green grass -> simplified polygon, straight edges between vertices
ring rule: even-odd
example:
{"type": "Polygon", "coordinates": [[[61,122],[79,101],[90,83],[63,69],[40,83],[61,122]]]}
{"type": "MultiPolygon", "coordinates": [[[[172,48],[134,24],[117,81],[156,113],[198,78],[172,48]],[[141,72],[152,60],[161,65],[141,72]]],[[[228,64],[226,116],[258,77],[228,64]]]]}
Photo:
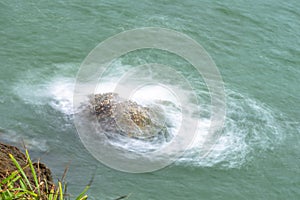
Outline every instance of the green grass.
{"type": "MultiPolygon", "coordinates": [[[[41,180],[41,177],[38,177],[35,169],[29,155],[28,151],[26,149],[26,155],[28,163],[23,169],[20,165],[16,160],[13,155],[9,154],[10,157],[15,166],[16,166],[17,170],[12,172],[5,178],[0,182],[0,200],[60,200],[64,200],[69,199],[69,195],[66,194],[67,188],[67,184],[63,181],[67,170],[66,169],[61,182],[60,179],[56,185],[48,185],[47,180],[41,180]],[[24,169],[30,167],[30,171],[34,180],[34,184],[30,182],[28,176],[25,174],[24,169]]],[[[78,196],[73,199],[78,200],[86,200],[88,197],[86,193],[90,187],[91,181],[78,196]]]]}

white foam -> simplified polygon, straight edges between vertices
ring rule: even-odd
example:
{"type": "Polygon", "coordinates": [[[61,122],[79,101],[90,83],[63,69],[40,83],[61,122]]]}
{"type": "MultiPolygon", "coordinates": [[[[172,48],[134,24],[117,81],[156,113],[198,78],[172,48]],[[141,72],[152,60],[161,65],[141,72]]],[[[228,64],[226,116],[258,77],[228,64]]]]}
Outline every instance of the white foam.
{"type": "Polygon", "coordinates": [[[74,80],[69,78],[55,78],[51,80],[43,83],[34,85],[32,84],[21,84],[14,87],[15,92],[27,103],[37,105],[44,105],[48,104],[55,109],[65,114],[69,115],[73,114],[73,96],[74,80]]]}
{"type": "Polygon", "coordinates": [[[147,85],[143,87],[138,89],[135,91],[133,93],[130,97],[130,99],[139,103],[145,105],[152,103],[159,100],[162,101],[166,101],[171,102],[180,107],[181,107],[180,102],[177,98],[175,94],[173,94],[171,90],[161,85],[147,85]]]}
{"type": "MultiPolygon", "coordinates": [[[[227,98],[227,114],[224,129],[220,136],[215,142],[215,146],[211,149],[210,153],[204,156],[202,151],[205,147],[205,142],[210,124],[209,116],[196,118],[200,122],[196,136],[193,142],[180,159],[175,163],[181,165],[206,166],[212,166],[216,165],[229,168],[242,166],[246,161],[255,157],[255,152],[262,152],[275,147],[283,139],[283,132],[271,109],[255,100],[232,90],[226,90],[227,98]]],[[[48,104],[57,110],[67,115],[74,114],[73,107],[73,92],[75,80],[70,78],[60,77],[36,85],[30,84],[26,85],[22,84],[15,87],[16,92],[28,103],[37,104],[48,104]]],[[[162,107],[165,111],[167,119],[176,125],[170,128],[171,133],[178,131],[178,125],[180,122],[180,111],[181,106],[176,96],[163,88],[158,86],[149,86],[136,91],[130,98],[144,104],[152,103],[159,99],[171,102],[175,106],[174,108],[161,104],[162,107]]],[[[116,70],[118,72],[117,76],[111,75],[95,88],[95,93],[112,92],[116,86],[120,71],[116,70]]],[[[148,146],[135,140],[136,148],[148,146]]],[[[203,105],[204,110],[200,112],[209,112],[209,106],[203,105]]],[[[126,149],[130,143],[119,144],[126,149]]],[[[146,148],[150,149],[153,147],[149,146],[146,148]]],[[[182,95],[188,97],[188,92],[187,95],[182,95]]],[[[121,63],[116,64],[121,65],[121,63]]]]}
{"type": "Polygon", "coordinates": [[[50,104],[53,108],[58,110],[68,115],[74,114],[73,107],[73,96],[74,84],[74,80],[70,79],[58,79],[48,85],[48,90],[50,94],[52,99],[50,102],[50,104]]]}
{"type": "Polygon", "coordinates": [[[203,156],[201,152],[203,148],[205,137],[203,133],[208,131],[210,125],[209,121],[202,121],[199,133],[191,146],[177,162],[177,164],[184,164],[198,166],[212,166],[217,165],[228,168],[234,168],[242,166],[247,160],[250,160],[255,157],[255,152],[262,152],[275,147],[282,140],[283,136],[280,125],[275,119],[272,111],[262,104],[238,93],[228,90],[227,91],[227,115],[223,132],[215,142],[215,144],[208,155],[203,156]]]}

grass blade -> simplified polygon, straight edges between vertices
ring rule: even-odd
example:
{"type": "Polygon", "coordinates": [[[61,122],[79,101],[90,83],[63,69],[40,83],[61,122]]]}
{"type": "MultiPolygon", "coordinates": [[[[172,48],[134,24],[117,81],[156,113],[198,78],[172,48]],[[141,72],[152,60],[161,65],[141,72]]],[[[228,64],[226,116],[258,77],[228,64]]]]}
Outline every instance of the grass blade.
{"type": "Polygon", "coordinates": [[[45,187],[46,193],[49,193],[49,187],[46,179],[44,178],[45,187]]]}
{"type": "Polygon", "coordinates": [[[15,172],[11,172],[13,173],[6,178],[4,179],[0,182],[0,187],[13,179],[14,179],[15,176],[18,175],[19,172],[17,171],[13,171],[15,172]]]}
{"type": "Polygon", "coordinates": [[[63,195],[62,184],[59,180],[58,184],[59,186],[60,200],[63,200],[63,195]]]}
{"type": "Polygon", "coordinates": [[[79,200],[87,200],[88,196],[86,195],[84,196],[79,200]]]}
{"type": "Polygon", "coordinates": [[[19,191],[25,193],[23,194],[27,194],[30,195],[34,197],[38,197],[39,196],[35,193],[29,190],[21,188],[13,188],[15,189],[11,189],[11,191],[19,191]]]}
{"type": "Polygon", "coordinates": [[[22,179],[20,179],[20,184],[21,188],[26,189],[27,189],[27,187],[25,183],[24,183],[22,179]]]}
{"type": "Polygon", "coordinates": [[[53,185],[50,191],[50,193],[48,197],[48,200],[53,200],[54,196],[54,187],[53,185]]]}
{"type": "Polygon", "coordinates": [[[77,200],[81,200],[85,195],[88,190],[89,190],[90,186],[91,185],[87,185],[85,188],[79,195],[76,199],[77,200]]]}
{"type": "Polygon", "coordinates": [[[38,190],[38,194],[41,195],[40,190],[40,189],[36,173],[33,165],[31,160],[27,149],[26,149],[25,153],[26,153],[27,160],[28,160],[31,171],[35,182],[36,187],[38,190]]]}
{"type": "Polygon", "coordinates": [[[12,154],[9,154],[10,157],[13,162],[21,174],[31,190],[32,190],[32,187],[24,171],[16,160],[12,154]]]}
{"type": "Polygon", "coordinates": [[[7,187],[11,187],[10,186],[14,187],[14,183],[15,183],[22,177],[19,175],[7,183],[7,187]]]}
{"type": "Polygon", "coordinates": [[[58,195],[59,189],[57,189],[54,195],[53,200],[57,200],[58,199],[58,195]]]}

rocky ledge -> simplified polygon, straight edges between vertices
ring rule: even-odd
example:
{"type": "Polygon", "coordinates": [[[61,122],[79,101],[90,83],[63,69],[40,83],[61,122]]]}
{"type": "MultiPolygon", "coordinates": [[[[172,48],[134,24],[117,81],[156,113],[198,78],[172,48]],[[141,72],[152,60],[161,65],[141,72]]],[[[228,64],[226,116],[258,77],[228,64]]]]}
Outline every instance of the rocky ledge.
{"type": "Polygon", "coordinates": [[[105,93],[103,94],[97,94],[89,96],[89,113],[95,116],[102,130],[109,136],[113,136],[117,134],[138,139],[151,139],[159,137],[169,138],[169,134],[165,122],[163,112],[160,108],[156,106],[151,107],[147,107],[140,105],[135,102],[121,98],[118,94],[114,93],[105,93]]]}
{"type": "MultiPolygon", "coordinates": [[[[6,144],[4,144],[0,142],[0,181],[7,177],[10,174],[17,169],[16,167],[9,156],[9,154],[12,154],[17,161],[24,170],[24,171],[32,185],[35,185],[34,179],[31,172],[30,167],[27,166],[28,164],[25,154],[21,152],[19,148],[6,144]]],[[[53,185],[52,181],[52,177],[50,169],[46,167],[47,166],[41,163],[33,163],[33,165],[37,174],[37,175],[40,179],[41,180],[47,181],[48,185],[48,186],[53,185]]]]}

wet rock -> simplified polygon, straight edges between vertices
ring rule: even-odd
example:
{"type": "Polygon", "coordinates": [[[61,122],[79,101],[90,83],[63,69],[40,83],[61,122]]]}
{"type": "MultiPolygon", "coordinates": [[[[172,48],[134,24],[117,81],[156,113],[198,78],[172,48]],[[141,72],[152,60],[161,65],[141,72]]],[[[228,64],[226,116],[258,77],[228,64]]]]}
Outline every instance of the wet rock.
{"type": "Polygon", "coordinates": [[[89,110],[92,115],[96,116],[98,122],[101,128],[107,135],[112,136],[115,134],[119,134],[124,136],[131,137],[138,139],[150,139],[159,136],[166,138],[169,136],[165,122],[163,112],[159,107],[145,107],[140,105],[135,102],[128,100],[123,99],[115,93],[105,93],[103,94],[99,94],[91,95],[89,99],[89,110]]]}

